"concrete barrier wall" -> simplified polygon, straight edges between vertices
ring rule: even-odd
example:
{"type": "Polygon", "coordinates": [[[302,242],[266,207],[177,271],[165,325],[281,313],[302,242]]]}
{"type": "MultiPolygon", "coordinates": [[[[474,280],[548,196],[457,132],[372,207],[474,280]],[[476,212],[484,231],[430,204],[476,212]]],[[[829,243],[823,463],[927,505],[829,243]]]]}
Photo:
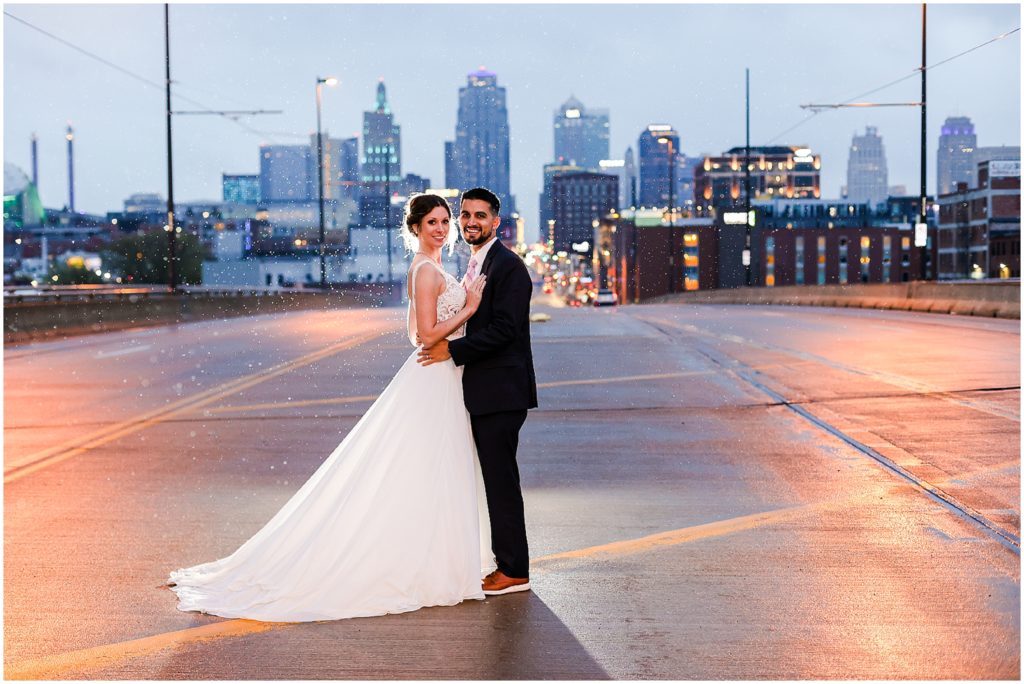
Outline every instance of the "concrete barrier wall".
{"type": "Polygon", "coordinates": [[[323,292],[312,290],[285,290],[256,293],[207,295],[194,293],[151,297],[137,296],[91,301],[62,302],[58,301],[4,303],[4,344],[62,338],[94,333],[203,320],[218,319],[302,310],[348,308],[389,305],[400,301],[399,283],[391,288],[384,284],[323,292]]]}
{"type": "Polygon", "coordinates": [[[884,284],[813,285],[725,289],[690,292],[662,296],[645,301],[652,303],[771,304],[889,309],[936,313],[1020,319],[1020,281],[998,281],[994,282],[916,282],[884,284]]]}

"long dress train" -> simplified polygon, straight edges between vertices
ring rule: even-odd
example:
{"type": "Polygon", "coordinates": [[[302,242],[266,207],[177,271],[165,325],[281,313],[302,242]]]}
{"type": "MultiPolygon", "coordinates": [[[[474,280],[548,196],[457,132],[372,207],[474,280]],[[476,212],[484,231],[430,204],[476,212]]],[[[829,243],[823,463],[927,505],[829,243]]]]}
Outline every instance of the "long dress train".
{"type": "MultiPolygon", "coordinates": [[[[168,581],[179,600],[178,609],[235,618],[291,622],[325,620],[406,612],[427,606],[454,605],[466,599],[483,599],[481,576],[494,569],[483,487],[461,383],[462,369],[449,361],[428,366],[418,365],[414,351],[372,406],[316,471],[267,524],[233,553],[219,560],[171,572],[168,581]]],[[[447,286],[438,301],[438,320],[448,319],[465,305],[465,292],[456,279],[443,271],[447,286]]],[[[415,345],[415,313],[410,302],[409,335],[415,345]]],[[[464,335],[464,327],[449,337],[464,335]]]]}

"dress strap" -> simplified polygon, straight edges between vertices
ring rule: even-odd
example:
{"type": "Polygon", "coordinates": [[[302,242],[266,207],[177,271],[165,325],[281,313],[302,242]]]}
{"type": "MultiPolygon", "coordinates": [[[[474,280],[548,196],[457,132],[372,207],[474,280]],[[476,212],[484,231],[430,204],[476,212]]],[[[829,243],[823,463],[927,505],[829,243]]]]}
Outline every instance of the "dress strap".
{"type": "Polygon", "coordinates": [[[427,263],[431,264],[436,268],[444,275],[447,273],[438,265],[430,259],[424,259],[411,270],[410,274],[411,296],[414,301],[415,297],[415,278],[420,267],[427,263]]]}

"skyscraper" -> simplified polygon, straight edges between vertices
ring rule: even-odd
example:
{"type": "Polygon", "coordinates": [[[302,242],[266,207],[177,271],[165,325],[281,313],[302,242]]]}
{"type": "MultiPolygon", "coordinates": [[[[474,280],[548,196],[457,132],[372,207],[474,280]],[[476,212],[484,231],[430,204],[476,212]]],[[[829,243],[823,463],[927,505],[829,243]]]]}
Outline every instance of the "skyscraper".
{"type": "Polygon", "coordinates": [[[937,163],[937,194],[946,194],[956,190],[957,182],[966,182],[970,188],[974,186],[974,153],[977,143],[977,139],[972,122],[968,117],[948,117],[942,127],[936,159],[937,163]]]}
{"type": "Polygon", "coordinates": [[[888,178],[886,157],[882,138],[878,136],[876,127],[867,126],[864,136],[854,134],[849,152],[847,178],[847,198],[854,203],[867,203],[872,206],[884,202],[888,196],[888,178]]]}
{"type": "MultiPolygon", "coordinates": [[[[641,133],[638,141],[639,157],[639,205],[647,207],[668,207],[670,197],[670,163],[676,166],[672,174],[678,182],[678,161],[680,157],[679,136],[669,124],[651,124],[641,133]],[[663,139],[670,140],[671,144],[658,142],[663,139]],[[672,151],[672,158],[670,162],[669,147],[672,151]]],[[[680,206],[680,198],[673,192],[675,205],[680,206]]]]}
{"type": "Polygon", "coordinates": [[[339,176],[338,180],[344,183],[353,182],[358,182],[360,179],[360,162],[358,149],[359,143],[358,137],[340,139],[339,152],[339,176]]]}
{"type": "Polygon", "coordinates": [[[638,206],[638,193],[639,189],[638,176],[638,172],[632,147],[628,147],[624,157],[624,168],[627,187],[620,187],[620,201],[622,207],[629,207],[638,206]]]}
{"type": "Polygon", "coordinates": [[[539,226],[542,232],[548,231],[548,221],[554,219],[552,187],[553,180],[557,177],[582,172],[586,169],[572,165],[556,163],[544,164],[543,171],[543,188],[540,197],[539,226]]]}
{"type": "Polygon", "coordinates": [[[609,158],[609,115],[606,109],[587,109],[576,97],[571,97],[556,110],[553,117],[554,141],[554,159],[556,163],[573,165],[592,170],[599,169],[600,161],[609,158]]]}
{"type": "Polygon", "coordinates": [[[316,198],[317,175],[315,147],[311,149],[310,145],[260,145],[260,196],[262,201],[270,202],[285,201],[307,201],[316,198]]]}
{"type": "Polygon", "coordinates": [[[599,220],[615,209],[618,201],[618,178],[614,175],[584,171],[555,176],[552,180],[551,191],[551,202],[554,221],[554,249],[591,255],[594,243],[594,221],[599,220]]]}
{"type": "MultiPolygon", "coordinates": [[[[363,135],[363,155],[361,161],[362,180],[367,184],[384,183],[389,175],[391,183],[401,179],[401,155],[400,126],[394,123],[394,117],[387,102],[385,86],[382,78],[378,85],[374,110],[364,112],[363,135]]],[[[378,191],[383,193],[383,184],[378,191]]]]}
{"type": "Polygon", "coordinates": [[[447,187],[463,190],[478,186],[487,187],[499,197],[502,214],[507,216],[515,211],[514,200],[510,193],[509,127],[505,87],[498,87],[496,74],[482,68],[467,75],[467,85],[459,89],[459,107],[454,141],[446,144],[446,172],[450,174],[446,179],[447,187]]]}

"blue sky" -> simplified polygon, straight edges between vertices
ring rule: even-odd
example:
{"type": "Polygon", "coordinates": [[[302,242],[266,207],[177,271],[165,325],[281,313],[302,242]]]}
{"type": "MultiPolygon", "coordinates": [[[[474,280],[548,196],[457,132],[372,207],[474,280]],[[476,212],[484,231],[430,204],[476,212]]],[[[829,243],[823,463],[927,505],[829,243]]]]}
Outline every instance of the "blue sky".
{"type": "MultiPolygon", "coordinates": [[[[844,182],[850,137],[868,125],[878,126],[888,154],[890,183],[917,189],[919,169],[919,112],[910,108],[841,110],[820,114],[781,138],[774,137],[807,116],[802,102],[838,102],[913,72],[920,64],[920,4],[520,5],[240,5],[171,4],[171,53],[176,92],[217,109],[283,109],[283,114],[247,119],[245,127],[213,116],[177,117],[175,124],[175,195],[178,200],[219,199],[221,172],[257,172],[260,142],[296,143],[315,130],[314,82],[317,75],[338,76],[342,85],[324,93],[324,126],[336,137],[358,133],[363,111],[372,108],[377,80],[383,76],[402,136],[403,173],[414,172],[443,185],[443,143],[454,134],[458,91],[467,73],[482,65],[495,72],[509,95],[513,191],[531,231],[535,230],[542,165],[553,157],[552,111],[572,94],[589,106],[610,109],[612,157],[619,157],[649,122],[674,124],[687,154],[717,153],[743,142],[743,69],[751,68],[751,144],[802,144],[823,155],[823,195],[835,198],[844,182]]],[[[76,128],[76,205],[81,211],[115,211],[132,192],[166,192],[164,92],[97,62],[4,16],[4,159],[30,171],[29,135],[40,136],[40,196],[48,207],[67,203],[64,129],[69,119],[76,128]]],[[[1020,32],[929,71],[929,188],[934,191],[934,162],[939,126],[948,115],[967,115],[975,122],[980,145],[1020,144],[1020,32]]],[[[4,10],[159,84],[163,78],[163,5],[7,4],[4,10]]],[[[1014,4],[929,4],[928,57],[933,64],[1020,26],[1020,5],[1014,4]]],[[[920,80],[915,77],[866,98],[878,102],[918,101],[920,80]]],[[[194,109],[195,105],[178,99],[175,108],[194,109]]]]}

